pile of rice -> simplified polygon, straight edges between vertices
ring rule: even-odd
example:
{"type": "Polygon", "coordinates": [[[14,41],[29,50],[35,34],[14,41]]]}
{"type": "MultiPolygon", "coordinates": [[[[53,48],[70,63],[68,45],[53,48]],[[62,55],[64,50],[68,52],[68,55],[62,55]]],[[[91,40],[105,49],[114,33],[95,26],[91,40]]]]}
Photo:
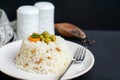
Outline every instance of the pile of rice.
{"type": "Polygon", "coordinates": [[[25,71],[30,72],[36,73],[47,74],[51,73],[60,74],[64,71],[71,61],[73,57],[73,56],[68,47],[67,43],[62,37],[58,36],[56,36],[56,41],[47,43],[41,41],[33,42],[29,41],[28,39],[24,39],[22,43],[22,45],[19,52],[18,51],[18,55],[15,58],[15,63],[17,67],[18,68],[25,71]]]}

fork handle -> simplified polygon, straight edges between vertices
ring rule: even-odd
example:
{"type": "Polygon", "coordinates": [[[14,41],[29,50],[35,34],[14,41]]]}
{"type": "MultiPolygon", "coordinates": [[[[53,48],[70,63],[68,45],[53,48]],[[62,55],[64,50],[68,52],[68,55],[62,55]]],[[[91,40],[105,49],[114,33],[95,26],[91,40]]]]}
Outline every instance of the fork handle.
{"type": "Polygon", "coordinates": [[[58,80],[62,80],[61,79],[68,70],[74,61],[72,60],[68,66],[62,74],[58,79],[58,80]]]}

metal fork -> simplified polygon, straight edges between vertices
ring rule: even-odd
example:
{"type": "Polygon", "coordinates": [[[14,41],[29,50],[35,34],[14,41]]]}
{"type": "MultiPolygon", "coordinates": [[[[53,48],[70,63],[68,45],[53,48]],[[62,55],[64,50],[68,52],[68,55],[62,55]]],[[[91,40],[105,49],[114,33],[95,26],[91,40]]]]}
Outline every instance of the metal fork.
{"type": "Polygon", "coordinates": [[[77,49],[74,56],[73,61],[73,62],[78,63],[82,62],[84,60],[87,48],[87,46],[86,44],[84,48],[83,46],[77,48],[77,49]]]}
{"type": "Polygon", "coordinates": [[[73,63],[79,63],[83,61],[84,60],[87,48],[87,46],[86,44],[84,48],[83,46],[77,48],[77,49],[74,55],[73,59],[69,65],[64,72],[58,79],[59,80],[61,79],[68,70],[73,63]]]}

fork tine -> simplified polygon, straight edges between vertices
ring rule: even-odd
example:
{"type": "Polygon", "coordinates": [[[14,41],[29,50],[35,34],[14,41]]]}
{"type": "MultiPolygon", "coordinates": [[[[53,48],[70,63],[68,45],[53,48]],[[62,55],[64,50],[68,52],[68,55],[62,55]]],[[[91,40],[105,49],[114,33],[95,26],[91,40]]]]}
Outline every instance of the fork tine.
{"type": "Polygon", "coordinates": [[[83,53],[84,49],[85,48],[81,47],[79,53],[78,59],[76,59],[81,61],[81,60],[83,53]]]}
{"type": "Polygon", "coordinates": [[[77,47],[77,49],[75,53],[74,58],[76,61],[79,51],[79,47],[77,47]]]}
{"type": "Polygon", "coordinates": [[[76,60],[78,61],[79,60],[82,53],[82,50],[80,46],[79,48],[78,51],[79,49],[78,54],[76,60]]]}
{"type": "Polygon", "coordinates": [[[82,46],[82,51],[80,56],[79,58],[82,62],[84,60],[87,48],[87,46],[83,47],[82,46]]]}
{"type": "Polygon", "coordinates": [[[82,61],[83,53],[84,49],[83,47],[81,53],[79,57],[80,61],[82,61]]]}
{"type": "Polygon", "coordinates": [[[87,48],[87,44],[84,48],[83,46],[77,48],[76,52],[74,56],[75,63],[76,62],[80,62],[84,60],[87,48]]]}

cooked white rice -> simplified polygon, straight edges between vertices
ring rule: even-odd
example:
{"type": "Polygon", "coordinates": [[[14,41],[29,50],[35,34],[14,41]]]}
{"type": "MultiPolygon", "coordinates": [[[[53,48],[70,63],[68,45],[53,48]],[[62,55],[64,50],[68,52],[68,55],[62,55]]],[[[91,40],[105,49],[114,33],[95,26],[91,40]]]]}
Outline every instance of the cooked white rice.
{"type": "Polygon", "coordinates": [[[17,67],[18,68],[28,72],[31,72],[45,74],[53,73],[57,74],[61,74],[69,64],[71,61],[73,56],[68,47],[67,43],[62,37],[58,36],[56,36],[56,41],[54,42],[49,42],[48,44],[40,41],[36,42],[32,42],[27,39],[24,39],[22,43],[22,45],[20,51],[19,51],[17,56],[15,58],[15,63],[17,67]]]}

